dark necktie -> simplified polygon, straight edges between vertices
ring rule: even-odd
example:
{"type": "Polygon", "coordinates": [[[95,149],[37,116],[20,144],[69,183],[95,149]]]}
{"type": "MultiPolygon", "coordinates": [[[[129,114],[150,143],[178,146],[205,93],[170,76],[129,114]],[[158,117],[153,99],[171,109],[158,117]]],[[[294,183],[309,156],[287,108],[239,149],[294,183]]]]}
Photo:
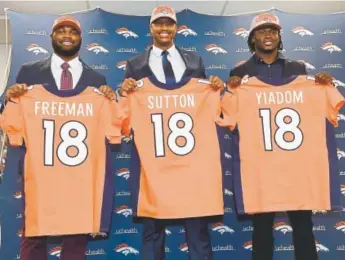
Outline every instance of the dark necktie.
{"type": "Polygon", "coordinates": [[[61,90],[72,90],[73,88],[73,80],[71,72],[67,69],[70,67],[68,63],[66,62],[61,65],[62,71],[63,69],[61,76],[61,90]]]}
{"type": "Polygon", "coordinates": [[[162,59],[163,69],[165,74],[166,82],[167,84],[176,83],[175,75],[174,74],[171,63],[170,62],[167,58],[167,57],[169,53],[167,50],[164,50],[162,53],[162,59]]]}

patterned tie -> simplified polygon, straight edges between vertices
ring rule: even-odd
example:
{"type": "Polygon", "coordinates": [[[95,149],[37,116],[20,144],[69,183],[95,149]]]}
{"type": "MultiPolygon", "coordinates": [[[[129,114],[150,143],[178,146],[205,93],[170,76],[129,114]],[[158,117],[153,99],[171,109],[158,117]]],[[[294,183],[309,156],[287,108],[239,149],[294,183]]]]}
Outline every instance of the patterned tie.
{"type": "Polygon", "coordinates": [[[162,53],[162,60],[163,68],[165,75],[167,85],[168,84],[176,83],[175,75],[174,74],[171,63],[170,62],[167,58],[167,57],[169,53],[167,50],[164,50],[162,53]]]}
{"type": "Polygon", "coordinates": [[[72,90],[73,88],[73,80],[71,72],[67,69],[71,66],[66,62],[61,65],[62,71],[63,69],[61,76],[61,90],[72,90]]]}

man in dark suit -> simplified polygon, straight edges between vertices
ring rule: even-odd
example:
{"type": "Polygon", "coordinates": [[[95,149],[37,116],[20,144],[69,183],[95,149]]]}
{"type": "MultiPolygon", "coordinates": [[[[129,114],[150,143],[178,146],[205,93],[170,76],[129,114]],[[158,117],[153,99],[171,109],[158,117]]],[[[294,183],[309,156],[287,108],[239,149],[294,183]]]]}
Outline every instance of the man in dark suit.
{"type": "MultiPolygon", "coordinates": [[[[174,39],[177,29],[175,12],[171,7],[165,6],[158,6],[153,10],[150,23],[150,29],[153,40],[153,46],[147,51],[127,61],[125,78],[121,86],[120,93],[134,91],[137,86],[136,81],[146,77],[153,76],[161,83],[166,83],[164,88],[171,89],[172,83],[180,82],[184,78],[190,77],[201,78],[206,78],[204,65],[201,58],[193,53],[182,50],[174,45],[174,39]]],[[[188,246],[190,260],[212,260],[212,251],[208,229],[208,218],[204,217],[182,219],[186,230],[186,238],[188,246]]],[[[165,259],[165,248],[164,244],[165,238],[165,226],[176,222],[170,219],[159,219],[143,218],[142,255],[142,260],[161,260],[165,259]]],[[[213,88],[217,89],[223,86],[223,82],[217,77],[210,76],[210,80],[213,88]]],[[[132,156],[135,151],[134,145],[132,156]]]]}
{"type": "MultiPolygon", "coordinates": [[[[253,76],[258,76],[267,83],[271,85],[276,85],[292,76],[303,75],[307,75],[305,65],[301,63],[287,59],[279,52],[283,47],[280,32],[281,27],[279,22],[279,18],[273,14],[260,14],[253,19],[248,40],[248,44],[250,51],[255,54],[245,63],[236,67],[230,71],[230,77],[228,81],[229,88],[238,87],[241,83],[241,78],[246,75],[253,76]]],[[[316,260],[318,259],[313,231],[312,211],[288,211],[287,213],[293,229],[293,239],[295,251],[295,260],[316,260]]],[[[254,227],[252,240],[253,244],[252,260],[273,260],[273,232],[272,228],[274,220],[275,213],[261,213],[259,214],[254,214],[252,218],[254,227]]],[[[315,77],[316,82],[323,84],[330,84],[333,78],[327,73],[318,73],[315,77]]],[[[233,133],[233,142],[238,144],[239,134],[236,129],[233,133]]]]}
{"type": "MultiPolygon", "coordinates": [[[[113,97],[111,88],[105,86],[106,82],[105,77],[92,69],[79,59],[78,55],[81,45],[81,27],[79,21],[70,16],[63,16],[54,21],[51,37],[54,51],[53,55],[46,59],[32,63],[26,64],[21,67],[16,79],[17,83],[8,89],[6,93],[6,101],[13,97],[23,95],[27,90],[28,86],[35,84],[44,84],[48,89],[63,91],[71,91],[78,87],[89,86],[102,87],[101,91],[109,97],[113,97]]],[[[24,235],[21,242],[20,253],[20,259],[25,260],[43,260],[47,259],[47,244],[46,237],[25,237],[25,226],[24,228],[24,235]]],[[[70,235],[62,237],[63,243],[61,254],[61,260],[82,260],[86,259],[87,235],[70,235]]],[[[30,197],[30,194],[25,195],[30,197]]]]}

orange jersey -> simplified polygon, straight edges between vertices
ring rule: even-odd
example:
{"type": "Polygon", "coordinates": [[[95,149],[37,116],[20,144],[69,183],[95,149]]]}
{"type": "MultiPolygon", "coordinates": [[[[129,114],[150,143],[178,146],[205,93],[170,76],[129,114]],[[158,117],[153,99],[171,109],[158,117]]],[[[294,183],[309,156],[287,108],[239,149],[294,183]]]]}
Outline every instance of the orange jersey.
{"type": "Polygon", "coordinates": [[[222,175],[219,145],[215,123],[220,113],[220,92],[211,89],[208,81],[195,79],[191,79],[181,87],[171,90],[162,89],[148,77],[139,81],[137,90],[119,101],[123,109],[127,111],[129,128],[133,129],[135,146],[140,159],[140,174],[138,198],[136,211],[138,216],[164,219],[165,218],[181,218],[217,215],[223,214],[222,175]]]}
{"type": "MultiPolygon", "coordinates": [[[[269,85],[256,78],[245,78],[242,85],[224,96],[222,102],[225,118],[232,120],[233,127],[237,124],[239,135],[239,160],[234,162],[240,169],[239,184],[237,198],[243,198],[244,213],[270,212],[292,210],[331,210],[329,162],[326,138],[326,117],[333,125],[337,126],[337,112],[344,103],[344,98],[334,86],[319,85],[305,76],[300,76],[291,82],[280,86],[269,85]]],[[[237,205],[242,204],[237,201],[237,205]]]]}
{"type": "Polygon", "coordinates": [[[8,135],[10,144],[15,145],[25,144],[26,150],[24,165],[25,223],[25,236],[60,235],[86,233],[92,233],[107,229],[107,223],[100,223],[106,219],[110,221],[111,203],[107,206],[112,197],[112,188],[105,188],[105,179],[109,173],[106,168],[106,136],[110,143],[120,143],[122,137],[116,122],[116,103],[108,101],[96,88],[88,87],[76,95],[66,97],[54,95],[41,85],[30,86],[27,93],[20,97],[9,101],[0,119],[0,125],[8,135]],[[109,208],[107,218],[103,214],[106,206],[109,208]]]}

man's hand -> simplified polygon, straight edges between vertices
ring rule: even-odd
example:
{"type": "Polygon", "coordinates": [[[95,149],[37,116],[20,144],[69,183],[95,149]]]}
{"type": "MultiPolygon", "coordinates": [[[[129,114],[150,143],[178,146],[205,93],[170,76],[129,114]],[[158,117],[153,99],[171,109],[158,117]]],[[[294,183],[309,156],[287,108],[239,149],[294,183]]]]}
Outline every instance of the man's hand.
{"type": "Polygon", "coordinates": [[[115,98],[115,94],[114,90],[110,87],[106,85],[102,85],[99,89],[105,96],[107,98],[110,100],[114,100],[115,98]]]}
{"type": "Polygon", "coordinates": [[[328,84],[332,84],[332,81],[333,79],[330,73],[324,72],[320,72],[315,75],[315,82],[321,84],[327,85],[328,84]]]}
{"type": "Polygon", "coordinates": [[[121,96],[122,94],[123,93],[129,93],[134,91],[137,87],[137,81],[132,78],[127,78],[122,82],[119,92],[121,96]]]}
{"type": "Polygon", "coordinates": [[[25,84],[15,84],[8,88],[5,94],[5,100],[8,101],[9,99],[14,97],[18,97],[24,94],[28,91],[28,86],[25,84]]]}
{"type": "Polygon", "coordinates": [[[228,79],[227,83],[227,87],[229,91],[230,90],[237,87],[241,85],[242,79],[240,77],[236,76],[232,76],[228,79]]]}
{"type": "Polygon", "coordinates": [[[224,83],[223,82],[218,76],[213,76],[211,75],[209,79],[210,83],[211,81],[211,86],[215,91],[219,90],[219,89],[224,87],[224,83]]]}

